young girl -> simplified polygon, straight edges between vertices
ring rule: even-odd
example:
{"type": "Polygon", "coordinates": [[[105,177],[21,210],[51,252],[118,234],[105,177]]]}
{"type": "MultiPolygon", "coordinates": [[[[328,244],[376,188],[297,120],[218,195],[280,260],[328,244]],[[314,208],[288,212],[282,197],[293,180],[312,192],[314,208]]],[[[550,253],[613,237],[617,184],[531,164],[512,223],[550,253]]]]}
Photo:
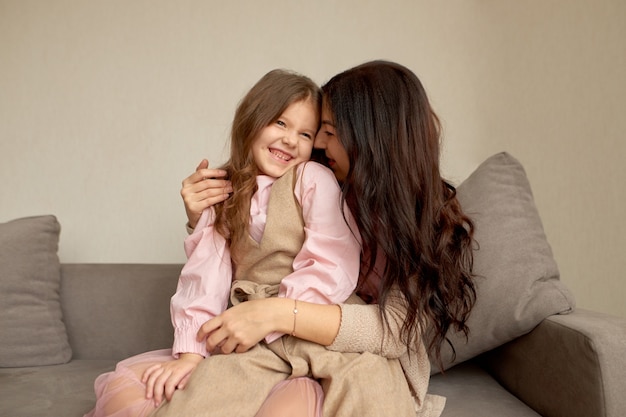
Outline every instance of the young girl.
{"type": "MultiPolygon", "coordinates": [[[[203,358],[211,356],[207,362],[227,355],[215,355],[214,349],[207,351],[207,339],[197,335],[202,324],[225,311],[229,302],[235,304],[251,299],[278,296],[293,306],[293,327],[284,332],[275,332],[265,338],[267,343],[282,347],[281,334],[297,332],[297,300],[327,304],[343,302],[354,290],[358,277],[360,248],[355,223],[341,204],[339,187],[331,171],[315,162],[308,162],[320,120],[321,91],[311,80],[303,76],[282,70],[273,70],[260,79],[238,105],[232,127],[230,161],[223,167],[237,192],[236,197],[204,212],[193,234],[185,240],[185,248],[188,258],[180,276],[177,290],[171,301],[171,313],[175,332],[173,348],[139,355],[120,362],[115,371],[99,376],[95,383],[97,398],[96,408],[87,416],[146,416],[165,399],[171,399],[175,390],[183,387],[203,358]]],[[[318,387],[306,404],[297,404],[308,415],[320,415],[322,393],[318,387]]],[[[226,344],[217,349],[227,353],[247,350],[260,340],[253,340],[237,346],[226,344]]],[[[285,373],[274,380],[248,415],[253,416],[274,384],[292,374],[285,373]]],[[[284,392],[292,394],[294,385],[290,384],[284,392]]],[[[289,366],[286,360],[280,359],[286,372],[289,366]]],[[[224,374],[215,374],[216,379],[224,378],[224,374]]],[[[310,380],[302,378],[302,384],[307,385],[310,380]]]]}

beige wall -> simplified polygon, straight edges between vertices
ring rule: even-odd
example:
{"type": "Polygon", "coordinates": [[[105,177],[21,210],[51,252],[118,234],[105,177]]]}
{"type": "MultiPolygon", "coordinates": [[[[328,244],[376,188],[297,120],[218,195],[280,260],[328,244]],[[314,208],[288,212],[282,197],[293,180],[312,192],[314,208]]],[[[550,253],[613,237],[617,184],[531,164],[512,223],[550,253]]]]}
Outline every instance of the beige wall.
{"type": "Polygon", "coordinates": [[[180,182],[205,155],[214,164],[222,163],[230,119],[238,99],[255,80],[272,67],[287,67],[306,73],[320,83],[341,70],[373,58],[393,59],[410,67],[421,77],[445,126],[444,172],[455,182],[461,182],[484,158],[505,149],[521,160],[528,172],[544,225],[566,284],[573,290],[580,306],[626,316],[626,228],[624,219],[626,139],[626,3],[620,0],[436,1],[232,1],[98,0],[0,0],[0,223],[21,216],[54,213],[63,225],[60,253],[63,262],[183,262],[184,212],[179,194],[180,182]]]}

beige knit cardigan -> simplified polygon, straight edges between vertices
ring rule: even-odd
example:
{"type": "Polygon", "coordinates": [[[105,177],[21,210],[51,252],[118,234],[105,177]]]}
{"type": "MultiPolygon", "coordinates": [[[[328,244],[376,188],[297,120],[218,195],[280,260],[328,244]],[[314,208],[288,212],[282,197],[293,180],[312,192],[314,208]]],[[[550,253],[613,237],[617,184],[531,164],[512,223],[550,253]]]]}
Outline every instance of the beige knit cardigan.
{"type": "Polygon", "coordinates": [[[356,296],[352,296],[346,303],[340,306],[342,313],[340,329],[335,339],[328,349],[343,352],[371,352],[389,358],[398,358],[413,394],[416,405],[416,417],[439,417],[445,405],[445,397],[427,393],[429,383],[431,366],[425,346],[421,340],[411,344],[414,346],[409,356],[408,347],[399,339],[400,331],[406,312],[402,298],[397,294],[390,295],[384,312],[388,320],[389,329],[385,324],[379,312],[379,306],[375,304],[365,304],[356,296]]]}

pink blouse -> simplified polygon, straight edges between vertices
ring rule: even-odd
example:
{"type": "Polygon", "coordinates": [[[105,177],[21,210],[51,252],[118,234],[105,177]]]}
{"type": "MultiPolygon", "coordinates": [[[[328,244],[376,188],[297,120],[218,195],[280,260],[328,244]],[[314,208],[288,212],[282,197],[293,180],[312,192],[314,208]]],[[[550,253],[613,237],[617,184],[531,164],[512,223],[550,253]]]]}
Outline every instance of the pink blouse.
{"type": "MultiPolygon", "coordinates": [[[[305,227],[305,242],[293,262],[293,272],[282,279],[278,296],[321,304],[338,304],[344,302],[353,292],[357,284],[360,259],[360,240],[357,227],[347,207],[343,212],[340,206],[340,189],[331,170],[315,162],[309,162],[298,165],[298,179],[293,193],[301,206],[305,227]]],[[[193,233],[186,238],[184,246],[188,260],[181,272],[176,293],[171,300],[170,311],[175,332],[173,355],[190,351],[207,357],[205,342],[196,342],[196,333],[203,323],[221,313],[227,308],[232,280],[232,269],[229,249],[224,238],[213,229],[215,214],[212,207],[204,211],[193,233]]],[[[249,231],[251,237],[259,243],[264,231],[271,187],[276,178],[263,175],[257,177],[258,189],[251,200],[251,221],[249,231]]],[[[268,343],[278,338],[282,334],[272,334],[265,337],[268,343]]]]}

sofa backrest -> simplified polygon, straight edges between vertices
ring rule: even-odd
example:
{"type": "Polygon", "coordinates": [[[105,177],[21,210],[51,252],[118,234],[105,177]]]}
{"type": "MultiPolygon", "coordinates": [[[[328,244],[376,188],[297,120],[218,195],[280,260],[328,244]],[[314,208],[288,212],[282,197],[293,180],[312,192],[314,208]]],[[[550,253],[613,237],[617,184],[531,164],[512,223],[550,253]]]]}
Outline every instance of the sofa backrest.
{"type": "Polygon", "coordinates": [[[173,330],[170,319],[169,300],[175,291],[182,265],[178,264],[61,264],[61,303],[69,340],[73,353],[73,359],[114,359],[119,360],[142,352],[171,347],[173,340],[173,330]]]}

